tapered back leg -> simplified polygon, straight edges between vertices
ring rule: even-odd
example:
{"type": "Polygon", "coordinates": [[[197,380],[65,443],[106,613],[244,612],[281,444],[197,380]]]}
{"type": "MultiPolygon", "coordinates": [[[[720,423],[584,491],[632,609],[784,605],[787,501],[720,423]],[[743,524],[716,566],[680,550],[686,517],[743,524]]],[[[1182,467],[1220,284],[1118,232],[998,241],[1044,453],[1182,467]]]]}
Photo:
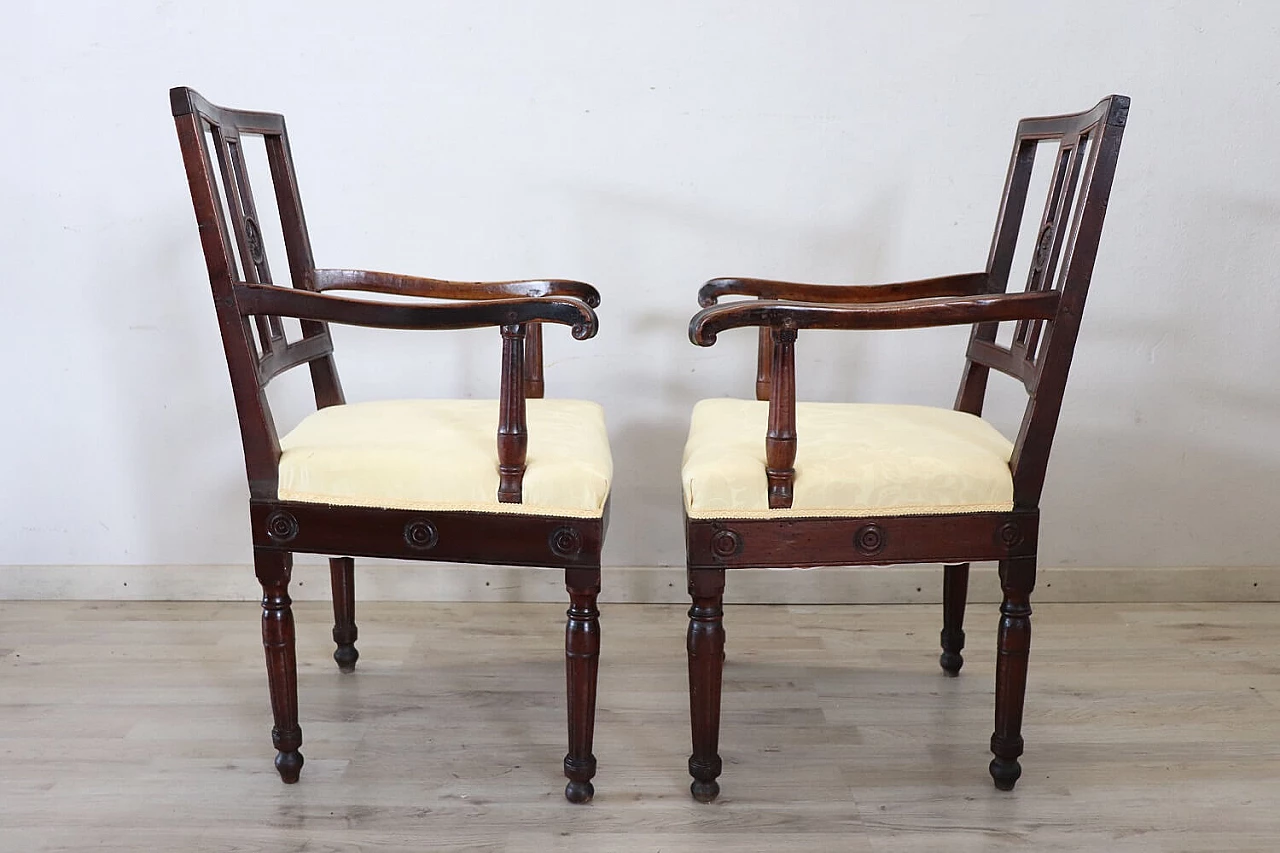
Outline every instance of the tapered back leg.
{"type": "Polygon", "coordinates": [[[359,634],[355,621],[355,591],[354,558],[330,558],[331,585],[334,614],[334,625],[332,635],[336,647],[333,658],[343,673],[352,673],[360,655],[355,645],[359,634]]]}

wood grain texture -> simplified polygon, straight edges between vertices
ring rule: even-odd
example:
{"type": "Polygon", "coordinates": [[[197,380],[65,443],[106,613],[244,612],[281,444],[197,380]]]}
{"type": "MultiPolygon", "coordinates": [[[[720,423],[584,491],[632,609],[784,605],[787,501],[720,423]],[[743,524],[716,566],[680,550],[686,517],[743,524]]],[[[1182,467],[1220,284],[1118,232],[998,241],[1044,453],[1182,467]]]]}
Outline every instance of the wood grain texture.
{"type": "Polygon", "coordinates": [[[755,326],[779,327],[786,324],[795,329],[873,330],[904,329],[1028,319],[1053,319],[1058,309],[1059,295],[1055,290],[1037,293],[985,294],[851,305],[760,300],[727,303],[706,308],[694,315],[689,324],[690,341],[703,347],[714,344],[718,333],[735,328],[755,326]]]}
{"type": "Polygon", "coordinates": [[[761,299],[827,303],[866,304],[932,297],[971,295],[986,292],[989,286],[989,275],[985,271],[897,283],[865,285],[810,284],[751,278],[721,278],[708,281],[699,289],[698,300],[701,307],[709,307],[725,296],[751,296],[761,299]]]}
{"type": "MultiPolygon", "coordinates": [[[[0,566],[0,600],[205,601],[257,601],[261,594],[249,565],[117,565],[0,566]]],[[[1280,566],[1230,567],[1105,567],[1038,567],[1037,602],[1108,603],[1280,602],[1280,566]]],[[[937,565],[916,565],[822,568],[790,573],[783,577],[771,569],[733,569],[729,599],[736,604],[942,604],[942,569],[937,565]]],[[[563,603],[565,595],[560,571],[531,571],[518,567],[364,560],[360,569],[361,601],[563,603]]],[[[611,566],[600,602],[689,604],[682,568],[611,566]]],[[[297,555],[290,593],[294,601],[329,601],[328,563],[310,555],[297,555]]],[[[1002,595],[994,563],[977,563],[970,568],[969,603],[1000,603],[1002,595]]]]}
{"type": "MultiPolygon", "coordinates": [[[[168,603],[0,602],[0,850],[36,853],[77,850],[294,851],[298,850],[675,851],[794,849],[825,851],[1271,851],[1280,832],[1280,778],[1274,744],[1280,741],[1280,610],[1274,605],[1037,605],[1035,688],[1027,695],[1027,772],[1012,796],[995,792],[984,769],[995,653],[991,636],[969,646],[964,676],[948,679],[936,667],[936,610],[932,607],[740,607],[729,611],[720,750],[733,769],[715,806],[693,803],[687,789],[686,605],[607,607],[609,638],[602,659],[595,751],[600,757],[599,791],[592,806],[575,810],[558,793],[565,709],[557,651],[564,642],[564,605],[365,604],[361,667],[348,677],[332,667],[327,603],[295,602],[303,719],[309,750],[303,784],[283,787],[261,745],[271,713],[263,701],[257,603],[168,603]]],[[[993,628],[998,608],[971,605],[970,621],[993,628]]]]}
{"type": "Polygon", "coordinates": [[[600,305],[600,295],[594,286],[583,282],[562,279],[489,282],[457,282],[393,273],[363,270],[321,268],[313,271],[315,291],[348,290],[374,292],[394,295],[446,299],[481,300],[491,299],[504,300],[523,297],[568,296],[581,300],[594,308],[600,305]]]}

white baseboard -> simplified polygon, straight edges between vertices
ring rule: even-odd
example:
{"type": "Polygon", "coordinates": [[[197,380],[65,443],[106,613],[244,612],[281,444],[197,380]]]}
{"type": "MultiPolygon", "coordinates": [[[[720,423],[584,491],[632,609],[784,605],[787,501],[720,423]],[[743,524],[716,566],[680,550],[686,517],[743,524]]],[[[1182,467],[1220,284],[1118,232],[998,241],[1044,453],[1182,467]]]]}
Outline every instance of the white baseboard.
{"type": "MultiPolygon", "coordinates": [[[[0,566],[0,600],[254,600],[261,594],[251,567],[244,565],[32,566],[0,566]]],[[[1280,566],[1250,567],[1040,568],[1034,602],[1280,602],[1280,566]]],[[[800,571],[730,570],[726,599],[736,603],[832,604],[939,603],[942,573],[940,566],[829,568],[800,571]]],[[[357,596],[360,600],[561,602],[565,595],[560,571],[521,568],[357,561],[357,596]]],[[[605,567],[601,601],[623,603],[686,603],[685,571],[680,567],[605,567]]],[[[298,564],[290,591],[295,600],[321,600],[329,598],[328,569],[324,564],[298,564]]],[[[995,564],[977,564],[971,569],[970,602],[999,602],[1000,593],[995,564]]]]}

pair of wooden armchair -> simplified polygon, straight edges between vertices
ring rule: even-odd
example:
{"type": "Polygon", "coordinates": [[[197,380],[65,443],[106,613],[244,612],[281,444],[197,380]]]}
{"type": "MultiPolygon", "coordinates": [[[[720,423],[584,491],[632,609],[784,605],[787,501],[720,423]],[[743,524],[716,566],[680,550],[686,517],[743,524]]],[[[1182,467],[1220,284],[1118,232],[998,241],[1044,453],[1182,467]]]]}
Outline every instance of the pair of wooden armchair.
{"type": "MultiPolygon", "coordinates": [[[[755,400],[704,400],[694,411],[682,469],[689,592],[688,652],[693,752],[689,762],[694,798],[710,802],[719,792],[718,742],[724,641],[723,594],[729,568],[945,563],[941,665],[949,675],[960,672],[968,562],[998,559],[1004,598],[998,632],[993,778],[1006,791],[1018,780],[1041,491],[1130,101],[1112,95],[1087,112],[1020,122],[987,266],[982,272],[889,285],[829,286],[746,279],[716,279],[703,286],[689,332],[695,345],[710,346],[721,331],[746,326],[760,329],[755,400]],[[973,326],[955,408],[796,402],[794,352],[801,329],[898,329],[943,325],[973,326]],[[1006,293],[1038,148],[1045,142],[1056,152],[1023,292],[1006,293]],[[1019,433],[1012,443],[980,417],[991,370],[1022,381],[1029,396],[1019,433]],[[1011,343],[996,342],[1000,322],[1015,322],[1011,343]],[[718,305],[723,296],[752,297],[718,305]]],[[[255,568],[263,590],[262,621],[279,774],[295,783],[302,768],[294,628],[289,589],[293,553],[330,554],[336,663],[344,673],[355,668],[354,556],[563,568],[570,602],[566,632],[568,714],[567,799],[590,801],[596,765],[592,750],[600,630],[597,606],[612,467],[602,411],[592,402],[544,399],[542,326],[564,324],[579,341],[596,334],[599,293],[589,284],[564,280],[462,283],[375,272],[315,268],[282,115],[215,107],[190,89],[177,88],[170,95],[238,411],[248,479],[255,568]],[[403,400],[347,405],[338,379],[328,323],[403,329],[498,328],[502,342],[499,400],[403,400]],[[245,137],[262,137],[292,286],[274,285],[245,153],[245,137]],[[286,435],[278,436],[265,393],[269,380],[302,364],[310,370],[317,410],[286,435]],[[340,289],[439,300],[418,304],[337,297],[340,289]],[[300,321],[293,341],[281,317],[300,321]]]]}

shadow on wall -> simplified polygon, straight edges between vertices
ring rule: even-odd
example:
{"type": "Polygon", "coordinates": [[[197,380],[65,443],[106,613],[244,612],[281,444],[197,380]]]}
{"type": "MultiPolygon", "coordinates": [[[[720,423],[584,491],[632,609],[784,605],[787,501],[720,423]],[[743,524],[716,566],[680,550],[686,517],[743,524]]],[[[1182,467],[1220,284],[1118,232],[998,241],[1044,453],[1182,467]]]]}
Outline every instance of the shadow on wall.
{"type": "Polygon", "coordinates": [[[173,554],[239,554],[250,563],[245,473],[234,404],[202,257],[190,251],[198,236],[189,209],[158,214],[148,231],[156,237],[146,253],[122,245],[123,256],[105,263],[114,282],[94,291],[104,317],[123,306],[127,331],[104,327],[102,351],[110,355],[97,364],[102,385],[112,389],[116,441],[114,450],[123,469],[111,499],[142,535],[127,543],[121,562],[129,564],[169,563],[173,554]],[[242,519],[235,533],[235,548],[228,548],[225,518],[242,519]]]}
{"type": "Polygon", "coordinates": [[[1042,552],[1048,565],[1117,566],[1184,565],[1275,565],[1280,551],[1274,516],[1280,507],[1280,382],[1275,377],[1280,361],[1280,337],[1275,330],[1280,311],[1280,293],[1248,279],[1252,271],[1274,269],[1280,238],[1280,206],[1248,198],[1186,194],[1174,204],[1184,218],[1166,220],[1172,228],[1134,240],[1116,230],[1105,236],[1107,258],[1101,258],[1047,478],[1042,552]],[[1136,294],[1114,270],[1127,253],[1160,292],[1136,294]]]}

